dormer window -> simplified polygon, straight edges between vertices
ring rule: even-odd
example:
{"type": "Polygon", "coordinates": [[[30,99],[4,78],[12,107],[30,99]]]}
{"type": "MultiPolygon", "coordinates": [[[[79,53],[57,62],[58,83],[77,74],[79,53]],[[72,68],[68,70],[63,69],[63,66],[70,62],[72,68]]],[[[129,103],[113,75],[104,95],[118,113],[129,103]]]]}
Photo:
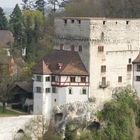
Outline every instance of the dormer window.
{"type": "Polygon", "coordinates": [[[59,70],[62,68],[63,64],[62,63],[58,63],[57,66],[59,70]]]}

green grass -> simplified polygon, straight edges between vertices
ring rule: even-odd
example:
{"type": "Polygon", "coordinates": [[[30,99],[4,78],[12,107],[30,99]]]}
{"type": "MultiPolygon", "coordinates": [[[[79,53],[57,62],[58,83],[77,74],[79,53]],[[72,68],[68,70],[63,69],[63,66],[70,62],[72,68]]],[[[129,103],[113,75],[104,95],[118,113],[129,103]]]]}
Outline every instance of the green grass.
{"type": "Polygon", "coordinates": [[[7,110],[6,108],[5,112],[2,112],[2,107],[0,105],[0,117],[5,117],[12,116],[25,115],[24,113],[19,113],[15,111],[7,110]]]}

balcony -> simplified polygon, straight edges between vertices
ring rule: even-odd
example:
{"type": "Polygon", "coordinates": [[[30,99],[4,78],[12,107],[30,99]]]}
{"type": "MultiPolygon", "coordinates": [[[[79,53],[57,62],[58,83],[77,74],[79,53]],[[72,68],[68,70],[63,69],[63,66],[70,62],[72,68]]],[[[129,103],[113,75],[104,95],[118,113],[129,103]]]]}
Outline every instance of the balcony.
{"type": "Polygon", "coordinates": [[[99,82],[99,88],[107,88],[110,84],[110,82],[108,81],[106,82],[99,82]]]}

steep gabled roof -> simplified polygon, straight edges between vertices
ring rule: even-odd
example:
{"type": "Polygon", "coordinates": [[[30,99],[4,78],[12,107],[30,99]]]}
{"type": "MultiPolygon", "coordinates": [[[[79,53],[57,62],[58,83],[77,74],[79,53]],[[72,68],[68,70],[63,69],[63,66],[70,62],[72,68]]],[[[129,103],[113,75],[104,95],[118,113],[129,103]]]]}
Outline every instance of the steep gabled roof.
{"type": "Polygon", "coordinates": [[[46,74],[44,73],[48,74],[48,70],[49,69],[52,74],[69,75],[88,75],[88,73],[78,53],[78,52],[62,50],[52,50],[52,52],[47,55],[43,58],[45,64],[46,62],[48,65],[48,69],[44,70],[45,71],[41,71],[40,68],[40,63],[43,61],[41,60],[33,69],[33,73],[36,74],[46,74]]]}
{"type": "Polygon", "coordinates": [[[140,51],[139,53],[135,60],[132,62],[133,64],[140,63],[140,51]]]}
{"type": "Polygon", "coordinates": [[[52,73],[48,66],[48,63],[47,65],[43,59],[41,60],[40,61],[34,68],[33,66],[32,72],[36,74],[41,74],[45,75],[50,74],[52,73]]]}

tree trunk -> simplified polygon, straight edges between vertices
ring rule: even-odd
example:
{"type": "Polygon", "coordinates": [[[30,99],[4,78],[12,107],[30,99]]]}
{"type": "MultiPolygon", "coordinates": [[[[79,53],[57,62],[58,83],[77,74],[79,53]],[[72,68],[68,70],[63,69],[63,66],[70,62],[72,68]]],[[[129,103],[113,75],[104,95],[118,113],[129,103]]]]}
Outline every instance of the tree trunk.
{"type": "Polygon", "coordinates": [[[2,112],[4,113],[5,112],[6,104],[7,103],[3,102],[3,108],[2,112]]]}

